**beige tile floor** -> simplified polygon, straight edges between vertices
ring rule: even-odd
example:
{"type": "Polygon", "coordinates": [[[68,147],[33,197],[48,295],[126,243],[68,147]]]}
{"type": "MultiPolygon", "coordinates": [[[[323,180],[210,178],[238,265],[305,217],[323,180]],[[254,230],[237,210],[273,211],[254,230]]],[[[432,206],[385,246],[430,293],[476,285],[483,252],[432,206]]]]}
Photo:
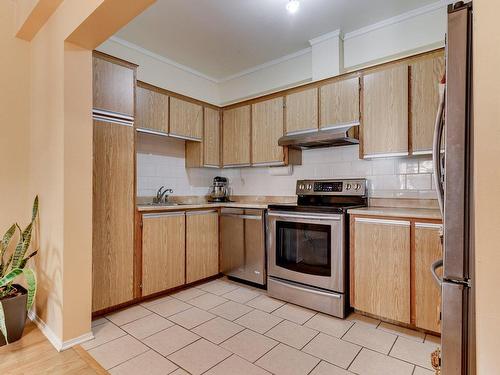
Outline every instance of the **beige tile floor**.
{"type": "Polygon", "coordinates": [[[339,319],[268,297],[264,291],[236,283],[223,278],[213,281],[164,297],[137,305],[95,320],[92,325],[95,338],[82,345],[98,362],[112,374],[123,375],[205,374],[216,375],[257,375],[266,374],[289,375],[335,375],[348,374],[371,375],[433,375],[429,362],[430,354],[439,343],[439,338],[353,314],[345,320],[339,319]]]}

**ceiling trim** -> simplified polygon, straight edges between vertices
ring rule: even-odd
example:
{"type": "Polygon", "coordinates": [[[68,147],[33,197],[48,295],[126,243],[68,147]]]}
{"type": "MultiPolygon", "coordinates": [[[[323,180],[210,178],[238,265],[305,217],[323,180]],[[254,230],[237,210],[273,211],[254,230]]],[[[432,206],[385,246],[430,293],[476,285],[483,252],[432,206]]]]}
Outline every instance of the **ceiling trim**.
{"type": "Polygon", "coordinates": [[[313,46],[317,44],[333,38],[343,38],[343,35],[340,29],[337,29],[337,30],[324,34],[310,40],[309,41],[310,45],[313,46]]]}

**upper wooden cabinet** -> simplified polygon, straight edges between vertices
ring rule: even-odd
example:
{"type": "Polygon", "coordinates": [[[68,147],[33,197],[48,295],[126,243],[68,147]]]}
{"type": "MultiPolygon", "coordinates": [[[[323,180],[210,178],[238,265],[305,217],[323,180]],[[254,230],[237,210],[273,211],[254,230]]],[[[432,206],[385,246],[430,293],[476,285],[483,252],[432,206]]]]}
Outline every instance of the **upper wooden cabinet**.
{"type": "Polygon", "coordinates": [[[286,122],[285,126],[287,134],[317,129],[318,127],[318,88],[314,87],[314,88],[307,89],[289,94],[287,95],[285,100],[286,102],[285,106],[286,110],[286,122]]]}
{"type": "Polygon", "coordinates": [[[201,140],[203,135],[203,106],[184,100],[174,97],[170,97],[170,124],[169,135],[190,140],[201,140]]]}
{"type": "Polygon", "coordinates": [[[204,107],[204,123],[203,138],[202,142],[186,142],[186,167],[190,167],[194,168],[201,167],[221,167],[220,157],[221,151],[220,111],[209,107],[204,107]]]}
{"type": "Polygon", "coordinates": [[[252,165],[284,164],[284,152],[283,147],[278,146],[278,140],[284,133],[284,118],[283,97],[277,98],[256,103],[252,105],[252,165]]]}
{"type": "Polygon", "coordinates": [[[444,56],[440,53],[439,55],[416,61],[410,65],[410,69],[411,105],[410,119],[411,139],[411,150],[413,155],[424,154],[430,154],[432,151],[432,144],[433,140],[435,119],[439,102],[439,83],[444,74],[445,68],[444,56]]]}
{"type": "Polygon", "coordinates": [[[130,117],[134,117],[135,113],[134,106],[135,74],[136,66],[118,59],[98,53],[94,53],[93,60],[93,106],[95,110],[106,112],[110,112],[115,115],[130,117]]]}
{"type": "Polygon", "coordinates": [[[359,77],[355,77],[348,79],[340,80],[320,87],[320,128],[326,128],[337,125],[348,124],[359,124],[360,120],[359,100],[360,100],[359,94],[360,88],[359,81],[359,77]]]}
{"type": "Polygon", "coordinates": [[[157,90],[138,85],[136,89],[136,115],[135,124],[137,128],[151,130],[154,132],[158,132],[162,134],[168,134],[169,110],[169,97],[157,90]]]}
{"type": "Polygon", "coordinates": [[[223,167],[238,166],[249,166],[251,162],[250,157],[251,117],[250,105],[246,105],[222,111],[223,113],[223,167]]]}
{"type": "Polygon", "coordinates": [[[408,65],[399,64],[393,67],[367,74],[363,78],[363,102],[362,135],[362,146],[361,151],[363,157],[392,156],[399,156],[408,155],[408,65]]]}

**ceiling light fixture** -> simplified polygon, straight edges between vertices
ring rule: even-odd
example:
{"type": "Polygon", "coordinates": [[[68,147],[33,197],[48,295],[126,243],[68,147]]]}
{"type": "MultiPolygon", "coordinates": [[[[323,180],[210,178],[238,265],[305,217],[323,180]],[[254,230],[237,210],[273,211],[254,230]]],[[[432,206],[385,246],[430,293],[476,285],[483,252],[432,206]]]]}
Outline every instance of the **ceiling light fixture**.
{"type": "Polygon", "coordinates": [[[286,6],[287,11],[292,14],[296,13],[299,8],[300,4],[298,0],[289,0],[286,6]]]}

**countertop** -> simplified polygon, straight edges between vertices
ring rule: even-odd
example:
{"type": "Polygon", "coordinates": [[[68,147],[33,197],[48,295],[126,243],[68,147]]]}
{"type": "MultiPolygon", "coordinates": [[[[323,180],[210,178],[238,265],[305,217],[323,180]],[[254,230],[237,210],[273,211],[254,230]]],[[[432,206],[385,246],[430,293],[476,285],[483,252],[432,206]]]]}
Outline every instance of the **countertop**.
{"type": "Polygon", "coordinates": [[[412,218],[427,219],[440,220],[442,219],[441,215],[440,210],[436,209],[412,208],[380,207],[366,207],[360,208],[349,209],[347,213],[351,214],[377,216],[397,217],[412,218]]]}
{"type": "Polygon", "coordinates": [[[246,202],[244,203],[234,202],[214,203],[206,202],[208,203],[192,204],[163,205],[158,206],[156,205],[137,205],[137,210],[140,212],[149,211],[147,212],[156,211],[177,211],[197,209],[205,209],[226,207],[229,208],[257,209],[267,209],[269,205],[274,203],[265,203],[261,202],[255,203],[250,203],[246,202]]]}

